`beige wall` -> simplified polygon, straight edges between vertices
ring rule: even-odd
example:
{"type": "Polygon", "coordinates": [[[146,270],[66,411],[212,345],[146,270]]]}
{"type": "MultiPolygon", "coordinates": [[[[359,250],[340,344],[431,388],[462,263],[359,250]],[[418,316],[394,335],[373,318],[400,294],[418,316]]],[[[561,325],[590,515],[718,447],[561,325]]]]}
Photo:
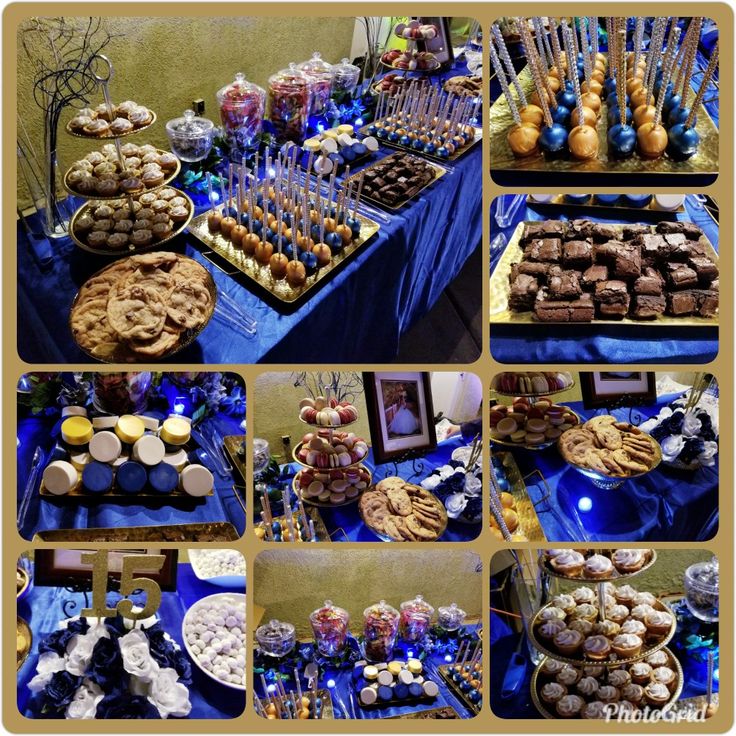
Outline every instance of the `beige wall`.
{"type": "Polygon", "coordinates": [[[481,559],[473,553],[449,549],[397,550],[391,544],[375,550],[355,549],[340,551],[323,549],[306,551],[274,550],[260,553],[255,562],[253,592],[255,605],[265,608],[262,622],[275,618],[293,623],[299,636],[311,636],[308,615],[328,599],[347,610],[351,618],[351,630],[356,633],[361,630],[363,609],[383,599],[397,610],[402,602],[420,594],[435,608],[455,602],[472,618],[481,618],[482,573],[475,571],[481,559]]]}
{"type": "MultiPolygon", "coordinates": [[[[207,117],[219,122],[215,96],[217,91],[232,80],[236,72],[242,71],[248,79],[264,87],[270,75],[294,62],[302,62],[318,50],[328,62],[334,63],[349,55],[355,21],[353,17],[318,19],[296,17],[274,19],[250,17],[218,18],[168,18],[112,17],[106,20],[109,31],[121,36],[113,39],[104,52],[113,62],[116,74],[110,89],[115,101],[132,99],[153,109],[158,115],[158,122],[150,131],[135,137],[135,142],[149,142],[162,146],[166,144],[165,122],[183,113],[197,97],[205,100],[207,117]]],[[[18,63],[18,110],[38,151],[42,151],[42,113],[33,100],[33,75],[27,58],[19,44],[18,63]]],[[[60,167],[63,169],[92,149],[89,143],[66,135],[62,130],[59,134],[60,167]]],[[[19,200],[23,208],[31,203],[25,185],[19,182],[19,200]]],[[[72,115],[68,111],[60,123],[62,128],[72,115]]],[[[101,92],[91,102],[95,105],[103,101],[101,92]]]]}

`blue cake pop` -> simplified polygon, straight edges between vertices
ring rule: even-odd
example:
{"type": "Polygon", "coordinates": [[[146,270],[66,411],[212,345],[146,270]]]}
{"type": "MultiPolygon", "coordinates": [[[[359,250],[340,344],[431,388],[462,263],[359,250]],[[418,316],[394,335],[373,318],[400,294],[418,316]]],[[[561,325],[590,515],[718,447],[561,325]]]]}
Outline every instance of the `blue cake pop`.
{"type": "Polygon", "coordinates": [[[557,107],[551,109],[550,111],[554,122],[561,125],[568,127],[570,122],[570,117],[571,113],[569,108],[558,103],[557,107]]]}
{"type": "Polygon", "coordinates": [[[348,217],[346,223],[351,230],[355,239],[360,233],[361,228],[361,224],[360,220],[356,217],[348,217]]]}
{"type": "Polygon", "coordinates": [[[567,148],[568,132],[561,124],[554,123],[550,126],[543,126],[538,139],[538,145],[541,150],[548,154],[558,154],[562,152],[567,148]]]}
{"type": "Polygon", "coordinates": [[[305,251],[299,256],[299,260],[304,264],[306,272],[308,276],[314,274],[317,269],[317,259],[315,255],[309,251],[305,251]]]}
{"type": "Polygon", "coordinates": [[[694,127],[687,128],[685,123],[679,123],[670,128],[668,135],[668,142],[667,153],[674,159],[680,161],[690,159],[696,152],[700,142],[700,137],[694,127]]]}
{"type": "MultiPolygon", "coordinates": [[[[688,120],[690,113],[690,108],[678,106],[670,110],[667,119],[667,123],[669,127],[673,127],[678,124],[683,124],[688,120]]],[[[697,124],[697,114],[693,119],[693,125],[697,124]]]]}
{"type": "Polygon", "coordinates": [[[682,100],[681,95],[673,92],[673,93],[666,97],[663,106],[663,119],[668,119],[671,112],[680,108],[682,104],[682,100]]]}
{"type": "Polygon", "coordinates": [[[626,158],[632,155],[636,147],[637,139],[637,133],[633,126],[629,125],[622,125],[618,123],[609,128],[607,139],[609,152],[616,158],[621,159],[626,158]]]}
{"type": "Polygon", "coordinates": [[[560,91],[556,96],[556,98],[558,105],[566,108],[571,111],[576,106],[576,100],[574,91],[568,88],[566,83],[565,89],[560,91]]]}
{"type": "Polygon", "coordinates": [[[330,248],[334,255],[339,252],[343,249],[343,242],[341,237],[339,233],[335,232],[325,233],[325,242],[330,248]]]}

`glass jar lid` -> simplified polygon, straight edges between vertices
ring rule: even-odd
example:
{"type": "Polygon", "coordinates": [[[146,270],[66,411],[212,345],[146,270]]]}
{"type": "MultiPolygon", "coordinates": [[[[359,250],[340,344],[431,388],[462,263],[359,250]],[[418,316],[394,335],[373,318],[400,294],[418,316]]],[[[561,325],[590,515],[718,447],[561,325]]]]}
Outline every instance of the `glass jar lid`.
{"type": "Polygon", "coordinates": [[[414,599],[401,603],[400,608],[403,611],[409,609],[414,612],[423,613],[431,617],[434,612],[434,608],[424,600],[423,595],[417,595],[414,599]]]}
{"type": "Polygon", "coordinates": [[[310,621],[324,621],[330,619],[340,619],[346,621],[349,619],[349,615],[346,610],[333,604],[332,600],[326,600],[323,606],[313,611],[310,615],[310,621]]]}
{"type": "Polygon", "coordinates": [[[274,619],[258,628],[256,632],[256,637],[259,643],[272,643],[277,644],[294,637],[295,633],[295,627],[291,624],[287,622],[282,622],[274,619]]]}
{"type": "Polygon", "coordinates": [[[321,78],[326,77],[332,78],[333,66],[322,59],[320,52],[315,51],[310,59],[297,65],[298,69],[309,76],[313,76],[321,78]]]}
{"type": "Polygon", "coordinates": [[[465,611],[459,608],[456,603],[453,602],[450,606],[441,606],[438,610],[440,617],[445,620],[449,620],[453,621],[457,620],[464,619],[466,615],[465,611]]]}
{"type": "Polygon", "coordinates": [[[255,95],[264,96],[265,92],[257,85],[248,81],[243,73],[238,72],[231,83],[221,88],[217,93],[217,98],[220,103],[226,100],[232,102],[241,102],[250,100],[255,95]]]}
{"type": "Polygon", "coordinates": [[[370,617],[374,617],[390,619],[396,618],[399,614],[397,610],[385,602],[385,600],[382,600],[378,603],[370,606],[364,610],[364,617],[368,618],[370,617]]]}
{"type": "Polygon", "coordinates": [[[719,564],[717,558],[713,557],[710,562],[706,562],[696,563],[687,568],[685,572],[685,581],[688,585],[708,593],[718,593],[719,589],[719,564]]]}
{"type": "Polygon", "coordinates": [[[188,109],[183,112],[183,116],[171,120],[166,123],[166,128],[168,132],[176,134],[177,137],[198,138],[211,132],[214,127],[214,123],[210,120],[206,118],[196,116],[193,110],[188,109]]]}
{"type": "Polygon", "coordinates": [[[307,76],[298,68],[296,64],[292,62],[288,67],[277,72],[270,77],[268,81],[269,85],[277,84],[282,87],[304,88],[308,86],[309,82],[307,76]]]}
{"type": "Polygon", "coordinates": [[[346,56],[339,63],[332,66],[332,72],[334,77],[353,77],[357,78],[360,73],[360,68],[357,66],[352,64],[346,56]]]}

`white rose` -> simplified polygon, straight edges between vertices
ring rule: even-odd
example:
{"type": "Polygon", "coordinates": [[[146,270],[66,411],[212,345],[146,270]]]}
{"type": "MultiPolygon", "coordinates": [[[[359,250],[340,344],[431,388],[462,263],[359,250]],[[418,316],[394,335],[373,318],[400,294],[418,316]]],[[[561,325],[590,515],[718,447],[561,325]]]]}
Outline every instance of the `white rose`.
{"type": "Polygon", "coordinates": [[[439,475],[433,474],[435,475],[431,475],[422,481],[420,485],[426,490],[433,491],[442,481],[439,475]]]}
{"type": "Polygon", "coordinates": [[[671,462],[677,458],[684,447],[685,441],[682,435],[672,435],[664,439],[661,444],[662,452],[662,457],[665,462],[671,462]]]}
{"type": "Polygon", "coordinates": [[[445,505],[448,517],[455,519],[458,518],[467,505],[468,501],[464,493],[456,493],[456,494],[449,495],[445,501],[445,505]]]}
{"type": "Polygon", "coordinates": [[[109,634],[104,626],[96,626],[83,635],[77,634],[72,637],[67,645],[67,670],[72,674],[79,676],[84,675],[90,662],[95,644],[100,638],[109,637],[109,634]]]}
{"type": "Polygon", "coordinates": [[[658,426],[660,422],[659,418],[655,417],[647,420],[639,425],[639,429],[646,434],[650,434],[652,430],[658,426]]]}
{"type": "Polygon", "coordinates": [[[662,408],[658,415],[658,419],[661,421],[666,419],[670,417],[673,413],[673,409],[669,406],[662,408]]]}
{"type": "Polygon", "coordinates": [[[178,674],[173,668],[160,668],[151,681],[148,699],[158,710],[162,718],[166,718],[170,715],[176,717],[188,717],[192,707],[189,698],[189,691],[182,683],[178,682],[178,674]]]}
{"type": "Polygon", "coordinates": [[[438,469],[440,480],[445,480],[455,473],[455,467],[448,465],[444,465],[438,469]]]}
{"type": "Polygon", "coordinates": [[[67,707],[65,713],[66,719],[95,719],[97,706],[100,701],[104,698],[104,692],[93,682],[86,678],[77,690],[72,700],[67,707]]]}
{"type": "Polygon", "coordinates": [[[683,436],[688,438],[697,437],[700,433],[702,426],[701,422],[694,413],[686,413],[683,420],[682,431],[683,436]]]}
{"type": "Polygon", "coordinates": [[[697,458],[701,465],[705,467],[712,467],[715,463],[715,456],[718,452],[718,443],[713,441],[706,441],[704,444],[704,448],[697,458]]]}
{"type": "Polygon", "coordinates": [[[66,669],[66,659],[53,652],[44,652],[39,657],[37,665],[37,673],[28,684],[29,689],[34,693],[42,691],[49,682],[54,673],[62,671],[66,669]]]}
{"type": "Polygon", "coordinates": [[[124,670],[130,674],[146,682],[150,682],[153,677],[158,670],[158,665],[151,657],[147,635],[139,629],[134,629],[118,640],[122,657],[124,670]]]}

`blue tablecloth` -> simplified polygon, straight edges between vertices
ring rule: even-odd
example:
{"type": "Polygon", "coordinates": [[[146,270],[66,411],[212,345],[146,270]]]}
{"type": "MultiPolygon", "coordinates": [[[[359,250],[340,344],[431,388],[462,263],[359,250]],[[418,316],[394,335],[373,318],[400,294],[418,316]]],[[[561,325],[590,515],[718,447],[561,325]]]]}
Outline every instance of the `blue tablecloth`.
{"type": "MultiPolygon", "coordinates": [[[[386,477],[396,475],[409,482],[418,483],[429,475],[433,469],[445,464],[450,460],[452,451],[467,444],[461,437],[456,437],[438,444],[437,448],[422,458],[413,461],[409,460],[396,464],[390,463],[376,466],[371,449],[364,463],[373,474],[375,483],[386,477]]],[[[374,542],[378,539],[372,531],[364,525],[359,515],[357,503],[334,508],[320,508],[319,512],[330,535],[331,541],[363,541],[374,542]]],[[[454,542],[471,540],[477,538],[482,524],[465,524],[449,518],[447,529],[439,540],[454,542]]],[[[282,475],[279,481],[280,487],[291,486],[291,479],[302,467],[294,462],[282,467],[282,475]]],[[[261,521],[258,516],[255,521],[261,521]]]]}
{"type": "MultiPolygon", "coordinates": [[[[444,654],[431,653],[423,660],[425,675],[436,681],[439,687],[439,694],[434,700],[413,705],[363,708],[359,706],[357,695],[354,691],[352,677],[352,666],[342,670],[330,668],[320,672],[319,688],[326,688],[328,680],[334,680],[334,687],[330,689],[336,718],[352,718],[352,705],[358,719],[377,719],[388,718],[440,707],[451,706],[463,718],[471,718],[475,715],[446,684],[438,673],[437,668],[447,663],[444,654]]],[[[420,655],[418,651],[399,641],[394,654],[395,658],[400,659],[420,655]]],[[[254,676],[253,685],[256,695],[262,697],[263,693],[260,678],[254,676]]],[[[296,690],[292,679],[284,685],[288,693],[292,687],[296,690]]],[[[465,627],[469,633],[478,629],[478,625],[470,625],[465,627]]],[[[306,689],[306,680],[301,679],[302,690],[306,689]]]]}
{"type": "MultiPolygon", "coordinates": [[[[211,264],[199,251],[209,249],[188,233],[177,238],[170,250],[192,256],[211,272],[219,291],[230,295],[243,310],[258,320],[257,335],[250,340],[216,315],[193,344],[169,359],[175,363],[336,362],[390,362],[398,353],[400,336],[431,308],[482,240],[482,145],[477,145],[460,159],[446,164],[448,173],[397,212],[366,213],[380,224],[380,232],[309,300],[291,314],[281,313],[267,305],[240,277],[231,277],[211,264]]],[[[73,296],[84,281],[111,260],[84,252],[68,240],[53,244],[54,260],[50,271],[41,271],[29,252],[28,240],[19,223],[17,239],[18,275],[18,347],[21,358],[30,363],[89,362],[73,341],[67,321],[73,296]]],[[[368,164],[396,151],[383,146],[368,164]]],[[[438,78],[463,73],[464,65],[460,64],[438,78]]]]}
{"type": "MultiPolygon", "coordinates": [[[[31,653],[17,674],[18,695],[17,700],[19,712],[29,718],[36,717],[30,708],[30,692],[27,685],[35,674],[38,657],[38,646],[42,638],[58,629],[59,622],[67,618],[61,606],[72,599],[77,605],[67,604],[68,615],[78,615],[80,610],[88,604],[82,593],[72,593],[62,588],[50,587],[33,587],[29,594],[18,603],[18,613],[30,626],[33,636],[33,641],[31,653]]],[[[177,592],[163,592],[158,616],[165,630],[185,652],[181,632],[181,625],[187,609],[201,598],[228,590],[199,580],[194,574],[189,564],[183,563],[177,566],[177,592]]],[[[220,685],[202,673],[196,665],[192,664],[193,683],[190,689],[191,713],[189,717],[198,719],[233,718],[241,715],[245,705],[244,693],[220,685]]],[[[244,593],[242,589],[231,589],[230,592],[244,593]]]]}
{"type": "MultiPolygon", "coordinates": [[[[537,514],[548,541],[581,541],[581,526],[591,542],[704,541],[717,533],[717,523],[711,524],[718,511],[718,457],[715,465],[693,471],[678,470],[663,464],[643,477],[627,481],[616,490],[605,490],[597,487],[587,478],[567,464],[553,445],[542,451],[515,450],[511,451],[523,477],[538,469],[547,481],[551,497],[542,502],[547,490],[537,474],[525,480],[531,500],[537,505],[537,514]],[[574,522],[580,519],[580,527],[574,522]]],[[[640,423],[656,414],[679,395],[660,396],[655,406],[636,408],[631,416],[628,409],[613,410],[613,414],[622,420],[640,423]]],[[[597,412],[584,409],[579,401],[566,404],[585,420],[589,419],[597,412]]],[[[504,451],[508,448],[497,446],[497,450],[504,451]]]]}
{"type": "MultiPolygon", "coordinates": [[[[646,323],[621,325],[599,324],[593,323],[560,324],[490,325],[491,351],[494,358],[501,363],[670,363],[675,362],[693,364],[708,363],[718,354],[718,327],[691,328],[652,326],[646,323]]],[[[553,219],[565,220],[583,217],[594,222],[613,223],[650,222],[622,209],[611,210],[614,214],[607,218],[596,216],[596,210],[591,208],[583,214],[578,210],[569,215],[555,213],[543,207],[538,208],[531,204],[519,208],[512,224],[501,230],[494,219],[496,200],[491,208],[491,240],[501,232],[509,240],[519,222],[553,219]]],[[[678,220],[693,222],[701,228],[717,251],[719,247],[719,228],[709,214],[691,195],[686,200],[686,212],[676,214],[678,220]]],[[[502,255],[502,249],[491,251],[491,272],[495,269],[502,255]]]]}
{"type": "MultiPolygon", "coordinates": [[[[214,495],[200,499],[179,499],[184,502],[163,503],[154,499],[139,503],[127,502],[123,504],[96,500],[41,497],[34,487],[21,533],[24,538],[31,539],[35,533],[45,530],[130,526],[166,526],[174,524],[212,522],[231,522],[241,536],[244,532],[245,520],[242,508],[235,495],[232,475],[224,477],[218,474],[207,456],[200,454],[200,460],[212,470],[215,480],[214,495]]],[[[17,475],[17,492],[18,504],[22,498],[36,447],[41,446],[46,454],[44,466],[48,463],[48,453],[55,443],[53,419],[27,416],[18,420],[17,475]]],[[[221,414],[205,419],[222,435],[242,434],[238,420],[221,414]]],[[[165,418],[155,411],[148,411],[148,415],[165,418]]]]}

